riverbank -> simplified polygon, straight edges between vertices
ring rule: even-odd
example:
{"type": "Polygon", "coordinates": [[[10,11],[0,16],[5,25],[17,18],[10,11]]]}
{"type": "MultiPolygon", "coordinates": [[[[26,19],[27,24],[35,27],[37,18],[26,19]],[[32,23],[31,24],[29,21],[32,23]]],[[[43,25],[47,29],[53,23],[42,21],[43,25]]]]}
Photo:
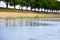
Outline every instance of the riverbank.
{"type": "Polygon", "coordinates": [[[20,10],[12,9],[0,8],[0,18],[60,18],[60,14],[54,13],[50,13],[38,12],[28,11],[20,10]]]}

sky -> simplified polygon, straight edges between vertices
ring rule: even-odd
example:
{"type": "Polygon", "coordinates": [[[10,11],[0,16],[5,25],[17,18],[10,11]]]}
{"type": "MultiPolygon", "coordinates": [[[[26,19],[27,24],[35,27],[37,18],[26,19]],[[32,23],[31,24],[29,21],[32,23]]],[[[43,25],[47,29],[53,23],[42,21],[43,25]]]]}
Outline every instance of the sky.
{"type": "Polygon", "coordinates": [[[60,1],[60,0],[56,0],[59,1],[60,1]]]}

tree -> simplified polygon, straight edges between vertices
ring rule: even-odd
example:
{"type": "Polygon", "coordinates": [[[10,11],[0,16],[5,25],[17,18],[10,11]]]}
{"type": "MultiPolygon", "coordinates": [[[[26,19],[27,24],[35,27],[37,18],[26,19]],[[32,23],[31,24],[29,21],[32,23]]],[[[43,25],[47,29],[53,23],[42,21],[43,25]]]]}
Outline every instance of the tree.
{"type": "Polygon", "coordinates": [[[56,13],[59,13],[60,7],[60,2],[56,1],[56,5],[55,3],[56,7],[55,9],[59,12],[56,13]]]}
{"type": "Polygon", "coordinates": [[[40,0],[36,0],[35,3],[35,5],[33,7],[35,6],[35,8],[38,8],[38,12],[41,6],[41,4],[40,0]]]}
{"type": "MultiPolygon", "coordinates": [[[[55,11],[55,10],[59,10],[60,9],[60,2],[57,2],[56,0],[2,0],[3,1],[6,3],[6,8],[8,8],[8,4],[10,4],[11,6],[14,6],[14,10],[16,5],[20,5],[23,8],[23,6],[26,6],[27,8],[26,9],[30,6],[32,11],[33,8],[35,9],[38,8],[38,10],[41,8],[42,11],[42,8],[44,8],[44,13],[46,8],[48,13],[48,8],[49,10],[54,10],[55,11]]],[[[1,1],[1,0],[0,0],[1,1]]]]}
{"type": "Polygon", "coordinates": [[[17,0],[11,0],[10,3],[11,6],[14,6],[14,10],[15,8],[15,7],[18,3],[17,4],[17,0]]]}
{"type": "Polygon", "coordinates": [[[36,2],[35,0],[29,0],[29,3],[31,7],[31,10],[36,7],[36,4],[35,6],[36,2]]]}
{"type": "Polygon", "coordinates": [[[26,1],[27,0],[17,0],[17,4],[21,6],[23,9],[23,6],[27,6],[26,1]]]}

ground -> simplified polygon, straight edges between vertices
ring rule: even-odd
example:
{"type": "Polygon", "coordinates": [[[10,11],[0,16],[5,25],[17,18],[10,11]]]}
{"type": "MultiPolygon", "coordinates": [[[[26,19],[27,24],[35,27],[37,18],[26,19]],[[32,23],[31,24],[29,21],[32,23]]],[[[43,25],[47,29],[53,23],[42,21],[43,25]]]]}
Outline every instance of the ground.
{"type": "Polygon", "coordinates": [[[0,17],[3,18],[1,17],[6,18],[12,17],[15,18],[27,18],[25,17],[30,18],[60,18],[60,13],[50,13],[38,12],[28,11],[24,10],[26,11],[22,10],[10,9],[4,8],[0,8],[0,17]]]}

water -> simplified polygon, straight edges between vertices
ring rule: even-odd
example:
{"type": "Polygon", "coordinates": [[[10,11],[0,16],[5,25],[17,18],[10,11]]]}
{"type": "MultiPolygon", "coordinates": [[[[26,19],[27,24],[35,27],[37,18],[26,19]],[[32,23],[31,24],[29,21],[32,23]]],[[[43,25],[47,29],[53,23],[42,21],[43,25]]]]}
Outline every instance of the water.
{"type": "MultiPolygon", "coordinates": [[[[10,18],[6,19],[4,18],[0,18],[0,40],[60,40],[60,21],[46,21],[45,19],[45,21],[41,19],[37,18],[10,18]]],[[[49,18],[49,20],[50,20],[50,19],[49,18]]]]}

